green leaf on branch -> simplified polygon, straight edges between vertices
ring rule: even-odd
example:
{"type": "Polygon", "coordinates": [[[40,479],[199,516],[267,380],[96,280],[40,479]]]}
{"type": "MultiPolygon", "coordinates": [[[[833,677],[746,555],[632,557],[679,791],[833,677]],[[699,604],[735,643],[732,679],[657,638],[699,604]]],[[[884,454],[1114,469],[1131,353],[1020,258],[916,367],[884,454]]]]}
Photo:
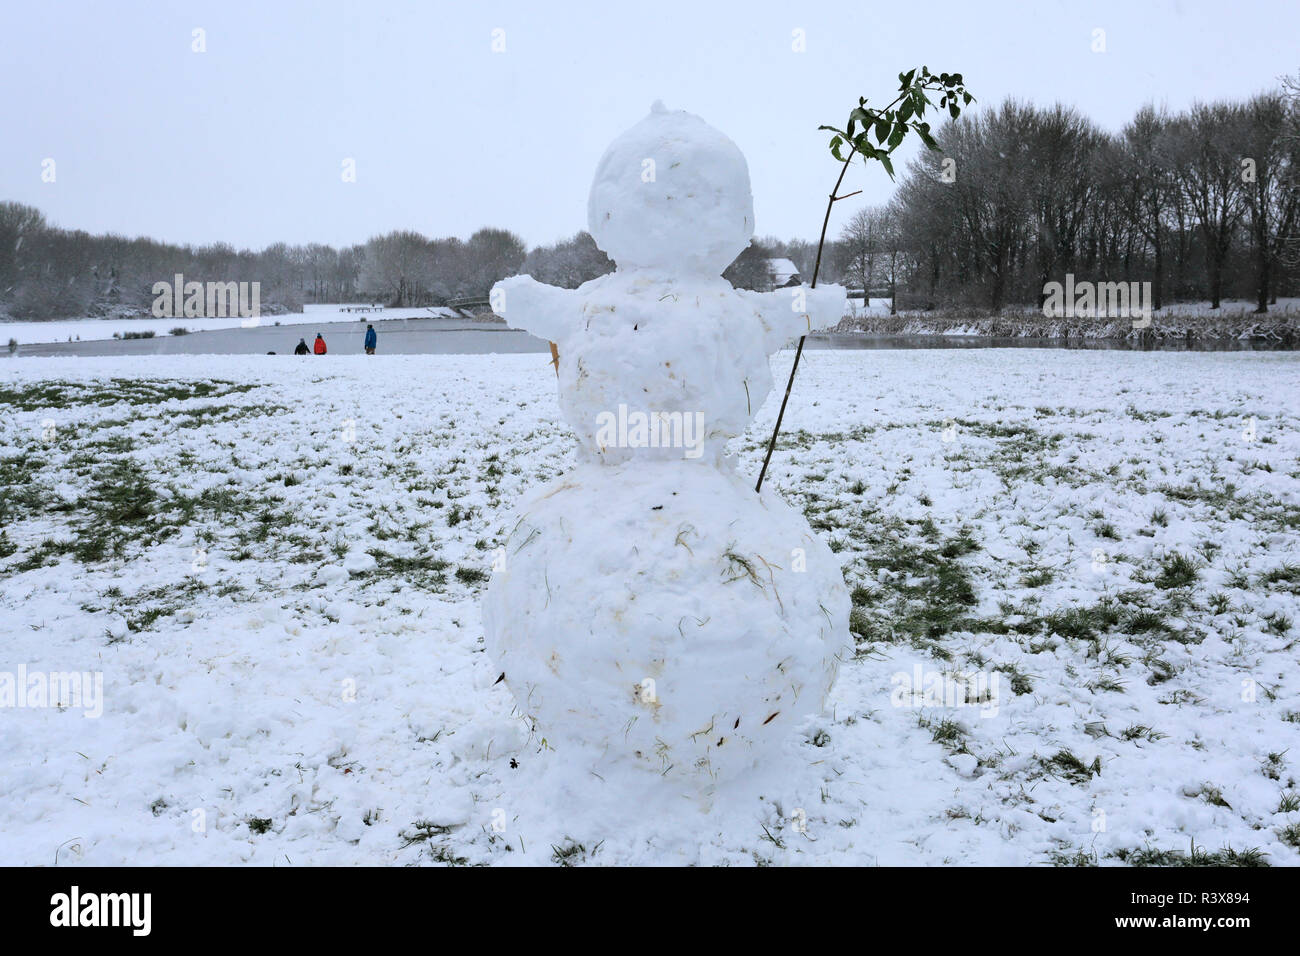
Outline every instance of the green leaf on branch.
{"type": "Polygon", "coordinates": [[[906,139],[909,132],[914,131],[929,150],[941,150],[927,122],[920,121],[929,106],[946,111],[951,119],[959,118],[963,104],[967,106],[976,100],[964,87],[961,73],[931,73],[926,65],[899,74],[899,93],[885,109],[873,110],[866,107],[867,98],[859,96],[858,107],[852,110],[845,129],[828,126],[818,128],[834,133],[829,149],[838,161],[846,163],[856,154],[862,156],[865,162],[879,160],[893,180],[895,175],[890,156],[906,139]],[[927,94],[932,92],[938,94],[938,106],[927,94]]]}

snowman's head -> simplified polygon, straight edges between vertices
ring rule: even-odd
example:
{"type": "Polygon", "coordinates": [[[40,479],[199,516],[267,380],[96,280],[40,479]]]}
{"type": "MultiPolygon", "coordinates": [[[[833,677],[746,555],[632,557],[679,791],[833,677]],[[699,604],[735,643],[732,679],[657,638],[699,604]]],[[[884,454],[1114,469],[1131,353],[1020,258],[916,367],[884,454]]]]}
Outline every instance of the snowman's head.
{"type": "Polygon", "coordinates": [[[747,165],[742,152],[730,139],[698,117],[684,111],[669,111],[657,101],[647,117],[612,142],[598,164],[589,198],[589,230],[597,245],[623,269],[650,268],[673,272],[719,275],[749,243],[754,231],[753,203],[747,165]]]}

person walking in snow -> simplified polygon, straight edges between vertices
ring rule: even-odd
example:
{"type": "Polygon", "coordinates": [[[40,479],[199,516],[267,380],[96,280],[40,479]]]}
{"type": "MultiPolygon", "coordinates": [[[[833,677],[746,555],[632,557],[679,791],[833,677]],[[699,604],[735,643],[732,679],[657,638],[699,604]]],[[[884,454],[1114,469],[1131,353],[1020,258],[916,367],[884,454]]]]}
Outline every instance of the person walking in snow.
{"type": "Polygon", "coordinates": [[[327,353],[327,350],[325,341],[320,333],[317,334],[313,349],[315,355],[323,355],[327,353]]]}
{"type": "Polygon", "coordinates": [[[305,338],[300,338],[300,341],[294,351],[294,355],[306,355],[310,354],[310,350],[305,341],[305,338]]]}
{"type": "Polygon", "coordinates": [[[369,324],[364,341],[364,350],[366,355],[372,355],[376,353],[377,339],[377,334],[372,324],[369,324]]]}

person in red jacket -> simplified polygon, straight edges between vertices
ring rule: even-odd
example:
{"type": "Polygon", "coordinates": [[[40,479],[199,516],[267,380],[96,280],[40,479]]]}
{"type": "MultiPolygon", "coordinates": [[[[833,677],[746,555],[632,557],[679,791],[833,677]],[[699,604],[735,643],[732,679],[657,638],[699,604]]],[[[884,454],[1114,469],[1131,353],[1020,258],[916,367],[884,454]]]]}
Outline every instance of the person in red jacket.
{"type": "Polygon", "coordinates": [[[324,355],[327,351],[326,344],[321,334],[319,332],[315,341],[313,350],[315,355],[324,355]]]}

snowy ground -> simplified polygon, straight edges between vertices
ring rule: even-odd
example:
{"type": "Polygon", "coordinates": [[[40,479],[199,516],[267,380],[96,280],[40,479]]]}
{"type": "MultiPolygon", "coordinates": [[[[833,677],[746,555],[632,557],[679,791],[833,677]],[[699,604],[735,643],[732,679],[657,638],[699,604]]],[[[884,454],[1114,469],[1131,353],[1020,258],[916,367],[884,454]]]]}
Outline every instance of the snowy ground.
{"type": "MultiPolygon", "coordinates": [[[[539,762],[564,759],[529,735],[482,651],[478,600],[517,495],[569,467],[572,438],[558,422],[554,376],[542,355],[343,358],[306,367],[267,357],[28,359],[0,365],[0,617],[0,673],[103,672],[102,717],[71,707],[0,708],[0,864],[699,863],[1017,864],[1218,861],[1300,864],[1300,434],[1295,354],[911,350],[807,353],[769,478],[833,545],[853,586],[858,656],[842,670],[828,713],[790,742],[789,760],[819,785],[802,807],[769,799],[721,826],[688,810],[618,834],[529,799],[514,783],[539,762]],[[923,683],[964,676],[977,701],[910,699],[906,685],[918,672],[923,683]]],[[[754,472],[778,402],[774,395],[740,449],[743,469],[754,472]]],[[[779,383],[792,356],[773,360],[779,383]]]]}

